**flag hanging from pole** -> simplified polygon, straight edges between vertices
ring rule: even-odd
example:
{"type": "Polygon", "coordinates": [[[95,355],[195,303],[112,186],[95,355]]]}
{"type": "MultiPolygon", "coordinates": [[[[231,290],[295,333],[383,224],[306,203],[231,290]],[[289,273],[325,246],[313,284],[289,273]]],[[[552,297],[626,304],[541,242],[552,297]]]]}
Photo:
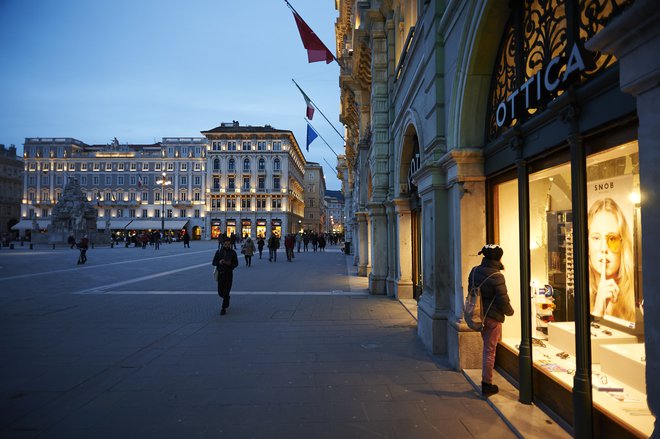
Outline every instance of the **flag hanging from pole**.
{"type": "Polygon", "coordinates": [[[304,48],[307,50],[309,63],[324,61],[328,64],[335,60],[336,58],[315,33],[289,3],[285,0],[287,4],[293,12],[294,18],[300,34],[304,48]]]}
{"type": "Polygon", "coordinates": [[[307,119],[311,120],[313,119],[314,111],[314,106],[311,100],[295,81],[293,81],[296,86],[302,94],[307,106],[306,113],[306,115],[307,119]]]}
{"type": "Polygon", "coordinates": [[[306,150],[309,151],[309,145],[315,140],[318,135],[314,129],[313,129],[309,123],[307,125],[307,133],[306,150]]]}
{"type": "Polygon", "coordinates": [[[137,184],[138,188],[142,188],[143,185],[143,181],[140,173],[138,176],[137,184]]]}

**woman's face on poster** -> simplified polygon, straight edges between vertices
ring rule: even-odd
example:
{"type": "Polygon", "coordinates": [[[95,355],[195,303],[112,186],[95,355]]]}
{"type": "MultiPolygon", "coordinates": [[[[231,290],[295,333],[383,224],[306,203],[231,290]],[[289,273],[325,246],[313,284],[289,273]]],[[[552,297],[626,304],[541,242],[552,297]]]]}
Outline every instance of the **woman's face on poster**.
{"type": "Polygon", "coordinates": [[[595,214],[589,227],[589,252],[591,265],[600,277],[604,266],[606,278],[611,278],[616,277],[620,266],[621,258],[621,249],[622,239],[619,230],[619,225],[616,217],[613,213],[602,211],[595,214]]]}

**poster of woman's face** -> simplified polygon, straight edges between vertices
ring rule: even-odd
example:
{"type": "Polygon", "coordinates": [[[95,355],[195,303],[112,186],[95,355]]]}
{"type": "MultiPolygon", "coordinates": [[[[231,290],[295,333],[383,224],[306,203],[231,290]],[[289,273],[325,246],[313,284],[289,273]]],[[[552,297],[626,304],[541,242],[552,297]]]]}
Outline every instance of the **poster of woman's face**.
{"type": "Polygon", "coordinates": [[[634,217],[634,205],[630,199],[630,195],[633,189],[633,177],[629,175],[588,182],[588,223],[590,283],[590,295],[591,313],[594,317],[612,320],[630,327],[635,327],[635,275],[634,244],[632,228],[634,217]]]}

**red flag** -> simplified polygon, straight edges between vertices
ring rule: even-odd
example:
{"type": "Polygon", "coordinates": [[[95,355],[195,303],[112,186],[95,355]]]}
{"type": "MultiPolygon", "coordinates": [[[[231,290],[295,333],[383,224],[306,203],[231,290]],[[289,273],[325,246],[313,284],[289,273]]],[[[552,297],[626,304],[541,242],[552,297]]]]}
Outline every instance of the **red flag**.
{"type": "Polygon", "coordinates": [[[321,61],[325,61],[327,64],[332,62],[336,58],[324,44],[315,33],[297,13],[296,11],[292,9],[297,26],[304,46],[308,53],[308,61],[309,63],[321,61]]]}

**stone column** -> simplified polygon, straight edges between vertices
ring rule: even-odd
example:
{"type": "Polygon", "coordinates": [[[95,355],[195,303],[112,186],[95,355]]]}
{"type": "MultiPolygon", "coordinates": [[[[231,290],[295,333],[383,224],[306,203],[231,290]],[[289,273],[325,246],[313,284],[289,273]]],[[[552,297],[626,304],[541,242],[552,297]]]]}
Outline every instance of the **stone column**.
{"type": "Polygon", "coordinates": [[[366,211],[355,212],[355,214],[357,221],[357,233],[353,233],[356,239],[356,251],[355,253],[358,264],[358,276],[367,276],[369,272],[368,242],[368,220],[366,211]]]}
{"type": "Polygon", "coordinates": [[[412,266],[413,262],[412,225],[410,202],[410,198],[398,198],[393,200],[395,212],[395,217],[391,224],[396,226],[398,232],[396,241],[392,243],[392,247],[396,249],[393,253],[394,258],[393,265],[393,270],[396,274],[394,289],[394,296],[400,299],[409,299],[413,297],[412,266]]]}
{"type": "Polygon", "coordinates": [[[644,328],[646,355],[646,371],[647,401],[650,409],[656,416],[660,415],[660,334],[660,295],[655,293],[660,282],[660,271],[653,269],[653,262],[660,260],[660,216],[660,134],[660,56],[660,10],[656,0],[637,0],[627,9],[587,43],[587,48],[615,55],[619,60],[621,90],[637,97],[638,132],[641,196],[641,211],[643,232],[642,259],[646,266],[642,274],[644,297],[644,315],[649,317],[645,319],[644,328]]]}
{"type": "Polygon", "coordinates": [[[447,180],[450,242],[457,243],[450,249],[451,255],[449,266],[448,291],[449,307],[451,312],[448,327],[448,353],[451,366],[457,369],[481,368],[482,342],[480,335],[468,328],[462,318],[463,302],[467,287],[467,276],[472,266],[479,264],[481,259],[476,254],[486,241],[486,214],[485,177],[483,171],[483,155],[480,149],[455,149],[445,154],[440,161],[447,174],[447,180]]]}
{"type": "Polygon", "coordinates": [[[422,217],[421,231],[423,270],[423,292],[418,304],[418,335],[429,351],[438,355],[444,355],[448,354],[447,335],[448,324],[452,314],[449,297],[453,293],[449,287],[449,264],[452,257],[450,247],[448,216],[449,207],[445,174],[438,163],[423,166],[414,176],[420,197],[422,217]]]}
{"type": "Polygon", "coordinates": [[[394,251],[388,251],[388,267],[386,285],[386,289],[388,297],[396,297],[396,288],[395,283],[398,277],[397,265],[396,262],[398,255],[398,248],[397,244],[399,235],[396,218],[396,212],[394,204],[391,201],[386,204],[386,210],[387,222],[390,226],[388,229],[388,242],[392,243],[392,248],[394,251]]]}
{"type": "Polygon", "coordinates": [[[370,220],[371,248],[372,261],[371,272],[369,275],[369,289],[371,294],[382,295],[386,294],[387,263],[389,247],[387,220],[385,213],[385,205],[378,203],[369,203],[368,207],[370,220]]]}
{"type": "Polygon", "coordinates": [[[389,190],[389,133],[390,129],[389,120],[389,106],[387,74],[388,60],[386,31],[384,18],[379,10],[369,10],[371,46],[371,75],[372,79],[371,94],[371,123],[372,133],[369,158],[372,189],[368,205],[371,224],[371,258],[372,272],[370,276],[370,293],[375,294],[386,294],[386,282],[388,270],[388,254],[392,249],[388,237],[389,233],[385,209],[389,190]]]}

